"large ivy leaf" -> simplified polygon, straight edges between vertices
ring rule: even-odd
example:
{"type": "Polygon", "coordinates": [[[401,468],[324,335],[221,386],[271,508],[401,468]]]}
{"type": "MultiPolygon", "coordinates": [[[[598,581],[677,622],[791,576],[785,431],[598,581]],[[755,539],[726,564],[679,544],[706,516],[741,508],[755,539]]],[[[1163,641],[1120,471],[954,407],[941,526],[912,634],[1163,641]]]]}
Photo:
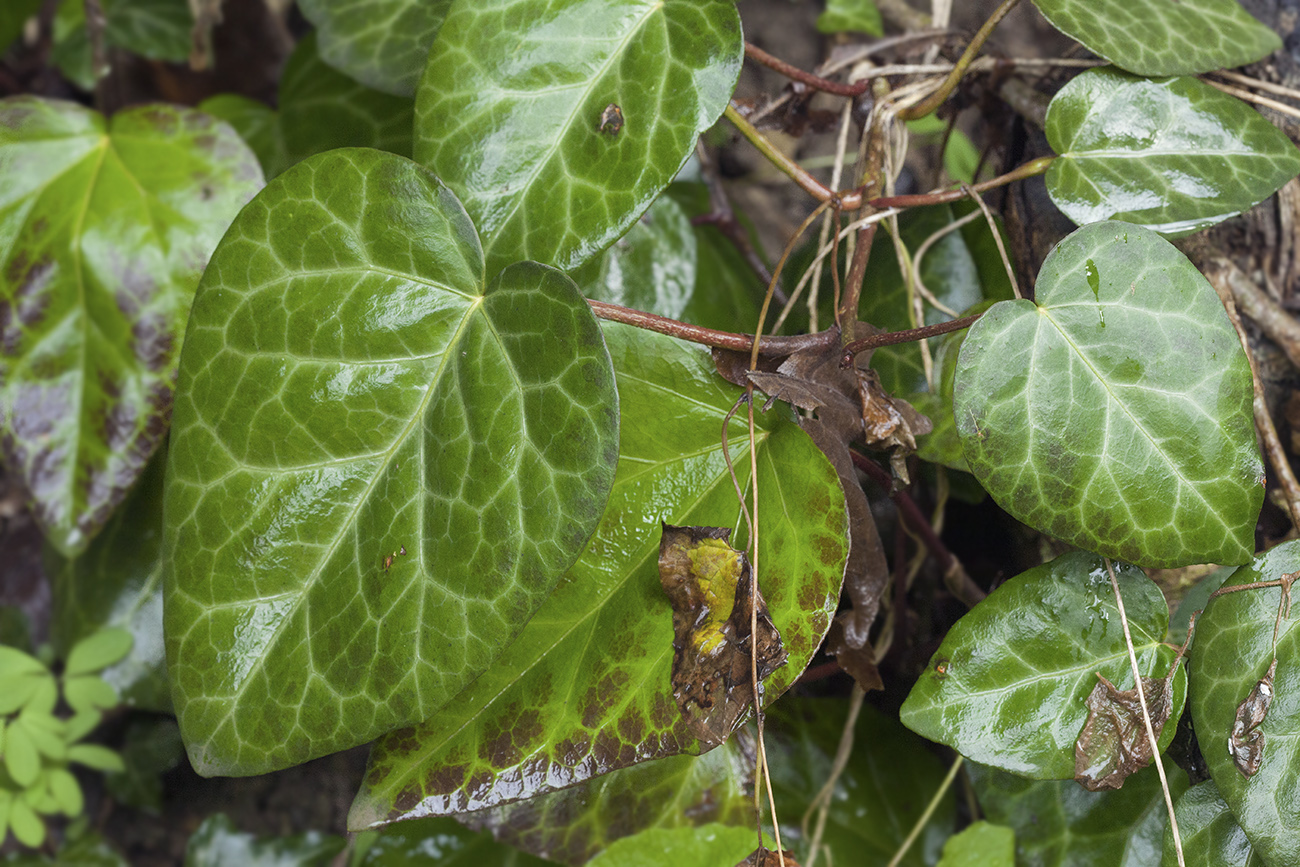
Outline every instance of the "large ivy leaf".
{"type": "Polygon", "coordinates": [[[348,863],[356,867],[542,867],[556,863],[537,858],[495,841],[489,833],[471,831],[450,817],[433,817],[398,823],[379,831],[371,831],[357,834],[353,859],[348,863]]]}
{"type": "Polygon", "coordinates": [[[199,112],[170,106],[144,106],[121,111],[110,120],[72,103],[17,97],[0,101],[0,385],[0,439],[7,468],[28,487],[34,515],[49,541],[66,556],[82,552],[136,479],[167,431],[178,353],[191,300],[206,261],[235,214],[263,183],[255,157],[228,127],[199,112]]]}
{"type": "Polygon", "coordinates": [[[715,823],[749,828],[751,835],[756,822],[752,796],[746,796],[747,787],[752,791],[753,755],[745,755],[733,740],[701,756],[673,756],[620,769],[574,786],[476,813],[462,814],[457,818],[471,828],[491,830],[495,838],[530,853],[563,863],[581,865],[621,840],[653,828],[686,828],[715,823]]]}
{"type": "MultiPolygon", "coordinates": [[[[414,728],[382,737],[372,750],[369,770],[348,819],[353,829],[413,815],[473,810],[527,797],[641,761],[699,749],[679,714],[670,686],[673,632],[670,604],[660,585],[657,565],[661,520],[677,525],[731,526],[736,547],[747,545],[735,493],[721,449],[722,420],[741,392],[716,375],[709,353],[669,338],[618,325],[604,327],[617,372],[623,413],[618,474],[602,524],[579,561],[504,656],[445,709],[414,728]]],[[[769,700],[784,691],[803,669],[824,636],[838,600],[848,549],[845,501],[834,469],[782,408],[757,417],[760,553],[755,573],[790,660],[765,683],[769,700]]],[[[739,480],[746,486],[749,466],[747,426],[733,420],[727,436],[739,480]]]]}
{"type": "Polygon", "coordinates": [[[171,711],[163,642],[162,545],[163,479],[166,455],[160,452],[150,461],[139,483],[84,554],[69,560],[51,552],[49,571],[53,580],[54,614],[52,625],[55,646],[63,658],[77,642],[109,626],[129,630],[133,640],[128,657],[103,671],[99,676],[113,686],[126,706],[162,712],[171,711]]]}
{"type": "MultiPolygon", "coordinates": [[[[953,626],[900,710],[903,723],[924,736],[950,746],[971,759],[1036,779],[1072,779],[1075,774],[1075,743],[1088,715],[1084,702],[1102,675],[1121,689],[1132,688],[1131,667],[1109,577],[1100,557],[1077,550],[1023,573],[999,587],[953,626]]],[[[1175,649],[1164,643],[1169,612],[1159,588],[1134,566],[1115,565],[1140,666],[1144,676],[1164,680],[1176,656],[1175,649]]],[[[1186,696],[1186,675],[1181,665],[1175,675],[1172,720],[1177,721],[1186,696]]],[[[1171,741],[1175,726],[1170,724],[1159,737],[1162,747],[1171,741]]]]}
{"type": "Polygon", "coordinates": [[[455,196],[425,169],[394,155],[358,148],[316,155],[278,177],[243,211],[214,255],[195,300],[181,365],[176,421],[169,452],[165,523],[167,657],[175,704],[192,762],[202,773],[255,774],[364,742],[386,731],[427,718],[494,660],[546,597],[585,545],[604,508],[617,454],[618,397],[603,337],[586,303],[565,275],[531,262],[513,266],[485,285],[480,242],[455,196]]]}
{"type": "Polygon", "coordinates": [[[489,274],[518,259],[533,259],[568,270],[581,264],[622,235],[650,205],[688,158],[699,134],[714,123],[728,104],[744,54],[739,18],[731,0],[494,0],[453,5],[434,42],[417,94],[414,155],[456,190],[483,236],[489,274]],[[622,123],[608,122],[610,104],[619,108],[622,123]]]}
{"type": "MultiPolygon", "coordinates": [[[[817,860],[837,864],[885,864],[895,854],[941,785],[947,769],[926,747],[923,741],[871,706],[862,707],[854,732],[854,746],[848,762],[837,781],[817,860]]],[[[779,703],[767,717],[766,743],[778,816],[782,821],[782,842],[796,851],[802,864],[810,860],[809,840],[803,833],[800,821],[831,773],[848,709],[847,702],[836,700],[805,700],[798,704],[779,703]]],[[[911,867],[933,864],[954,827],[956,811],[954,792],[950,790],[940,802],[922,834],[899,863],[911,867]]]]}
{"type": "MultiPolygon", "coordinates": [[[[1092,793],[1071,781],[1034,781],[968,762],[966,768],[987,821],[1013,828],[1016,836],[1016,865],[1022,867],[1151,867],[1160,863],[1162,840],[1168,820],[1159,777],[1153,766],[1132,775],[1121,789],[1092,793]]],[[[1188,788],[1187,774],[1166,760],[1165,770],[1174,799],[1188,788]]]]}
{"type": "Polygon", "coordinates": [[[261,103],[234,94],[222,94],[201,103],[200,109],[227,120],[246,140],[259,157],[268,178],[275,177],[291,165],[317,153],[340,147],[371,147],[410,157],[412,149],[413,100],[372,90],[325,64],[318,55],[316,35],[311,33],[298,43],[285,68],[280,84],[278,112],[261,103]]]}
{"type": "MultiPolygon", "coordinates": [[[[1282,594],[1280,587],[1227,593],[1211,600],[1198,620],[1190,666],[1193,722],[1210,773],[1258,856],[1272,865],[1300,863],[1300,796],[1296,793],[1300,774],[1300,629],[1294,616],[1283,619],[1278,629],[1277,660],[1271,705],[1258,731],[1263,733],[1262,758],[1256,773],[1246,778],[1227,748],[1239,707],[1269,669],[1273,659],[1273,636],[1282,594]]],[[[1300,570],[1300,541],[1282,544],[1234,572],[1223,587],[1270,580],[1300,570]]]]}
{"type": "Polygon", "coordinates": [[[1150,76],[1186,75],[1239,66],[1256,61],[1281,47],[1279,36],[1244,11],[1236,0],[1178,0],[1174,2],[1131,2],[1127,0],[1034,0],[1036,6],[1055,27],[1084,45],[1090,51],[1135,74],[1150,76]]]}
{"type": "MultiPolygon", "coordinates": [[[[1183,863],[1192,867],[1263,867],[1264,862],[1252,849],[1249,841],[1221,796],[1213,780],[1208,780],[1189,789],[1176,801],[1175,808],[1184,858],[1183,863]]],[[[1164,840],[1162,867],[1178,867],[1179,863],[1175,850],[1172,830],[1167,825],[1164,840]]]]}
{"type": "Polygon", "coordinates": [[[1059,155],[1050,165],[1045,181],[1054,203],[1077,224],[1113,219],[1141,224],[1167,235],[1187,234],[1214,224],[1256,205],[1300,172],[1300,152],[1283,132],[1243,102],[1191,77],[1149,80],[1110,67],[1085,71],[1060,90],[1049,105],[1045,128],[1049,143],[1059,155]]]}
{"type": "Polygon", "coordinates": [[[1086,549],[1147,566],[1170,567],[1202,562],[1239,563],[1249,560],[1263,491],[1263,471],[1254,433],[1251,375],[1246,357],[1212,287],[1179,251],[1152,231],[1124,223],[1106,222],[1087,225],[1064,239],[1043,262],[1036,288],[1036,303],[1022,300],[996,303],[968,332],[959,354],[954,391],[954,413],[966,460],[976,476],[1001,507],[1031,526],[1086,549]]]}
{"type": "Polygon", "coordinates": [[[303,14],[318,28],[321,56],[328,64],[368,87],[391,94],[408,97],[414,96],[429,50],[451,4],[451,0],[301,0],[299,6],[303,14]]]}

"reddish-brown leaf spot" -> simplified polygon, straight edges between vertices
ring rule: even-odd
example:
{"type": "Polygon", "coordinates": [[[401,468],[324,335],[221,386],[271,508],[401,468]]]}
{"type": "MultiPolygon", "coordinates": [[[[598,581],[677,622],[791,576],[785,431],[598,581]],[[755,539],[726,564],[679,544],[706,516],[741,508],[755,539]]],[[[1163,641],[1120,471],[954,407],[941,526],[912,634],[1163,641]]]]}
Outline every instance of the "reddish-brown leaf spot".
{"type": "Polygon", "coordinates": [[[609,103],[602,112],[600,119],[599,131],[604,134],[615,136],[620,132],[624,125],[624,117],[620,106],[614,103],[609,103]]]}
{"type": "MultiPolygon", "coordinates": [[[[1120,788],[1127,776],[1151,763],[1152,751],[1136,689],[1120,690],[1098,672],[1098,682],[1086,701],[1090,713],[1075,743],[1075,780],[1090,791],[1120,788]]],[[[1172,682],[1176,667],[1176,662],[1166,679],[1142,677],[1142,683],[1153,728],[1158,738],[1172,711],[1172,682]]]]}
{"type": "Polygon", "coordinates": [[[1266,737],[1260,728],[1268,713],[1274,693],[1273,680],[1277,663],[1275,658],[1264,676],[1260,679],[1238,707],[1228,742],[1228,751],[1240,773],[1247,778],[1254,776],[1258,771],[1262,762],[1266,737]]]}
{"type": "Polygon", "coordinates": [[[786,652],[762,596],[753,587],[752,569],[745,554],[727,545],[731,530],[723,528],[664,526],[662,534],[659,561],[660,580],[673,608],[674,658],[671,679],[674,697],[690,732],[707,746],[719,745],[737,727],[752,700],[751,655],[755,657],[760,682],[786,662],[786,652]],[[751,636],[751,618],[757,621],[756,637],[751,636]],[[751,590],[757,598],[756,608],[751,606],[751,590]]]}

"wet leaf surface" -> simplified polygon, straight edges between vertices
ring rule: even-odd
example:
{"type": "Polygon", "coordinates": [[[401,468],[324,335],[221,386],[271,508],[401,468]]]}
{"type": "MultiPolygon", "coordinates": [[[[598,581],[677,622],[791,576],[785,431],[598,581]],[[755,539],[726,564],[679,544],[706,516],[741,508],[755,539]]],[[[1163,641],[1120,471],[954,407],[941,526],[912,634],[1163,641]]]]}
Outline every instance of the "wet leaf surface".
{"type": "MultiPolygon", "coordinates": [[[[1075,743],[1087,720],[1086,697],[1096,688],[1098,673],[1122,687],[1133,683],[1123,632],[1108,575],[1099,556],[1073,551],[1006,581],[952,627],[901,709],[902,723],[926,737],[953,747],[968,758],[1036,779],[1069,780],[1075,775],[1075,743]]],[[[1115,565],[1139,665],[1145,677],[1165,678],[1177,652],[1164,643],[1169,612],[1159,588],[1135,566],[1115,565]]],[[[1172,719],[1179,717],[1186,695],[1186,674],[1180,666],[1174,675],[1172,719]]],[[[1173,737],[1174,726],[1167,726],[1158,736],[1163,749],[1173,737]]]]}
{"type": "Polygon", "coordinates": [[[66,556],[83,551],[139,476],[166,432],[170,417],[179,349],[190,304],[203,267],[235,214],[263,184],[253,154],[227,126],[193,110],[157,105],[124,109],[110,120],[72,103],[13,96],[0,102],[0,164],[6,180],[0,199],[0,444],[8,471],[21,478],[31,496],[34,516],[49,541],[66,556]]]}
{"type": "Polygon", "coordinates": [[[321,58],[331,66],[366,86],[386,93],[407,97],[413,97],[430,48],[451,4],[451,0],[304,0],[299,4],[303,15],[318,29],[321,58]]]}
{"type": "Polygon", "coordinates": [[[316,155],[275,179],[241,214],[214,257],[196,297],[184,350],[167,474],[164,554],[167,657],[174,699],[192,763],[202,774],[256,774],[352,746],[430,716],[496,659],[583,550],[604,509],[617,455],[618,399],[605,341],[586,303],[565,275],[535,263],[518,263],[487,283],[475,230],[453,195],[422,167],[392,154],[355,148],[316,155]]]}
{"type": "Polygon", "coordinates": [[[493,839],[490,833],[472,831],[449,817],[433,817],[397,823],[381,831],[364,832],[356,836],[355,857],[349,863],[358,867],[542,867],[556,863],[529,855],[493,839]]]}
{"type": "Polygon", "coordinates": [[[1260,59],[1281,47],[1279,36],[1251,16],[1234,0],[1188,0],[1134,3],[1123,0],[1034,0],[1036,6],[1055,27],[1084,45],[1090,51],[1131,72],[1149,76],[1186,75],[1240,66],[1260,59]]]}
{"type": "MultiPolygon", "coordinates": [[[[1088,717],[1075,744],[1075,780],[1090,791],[1120,788],[1129,775],[1151,763],[1152,751],[1136,687],[1122,691],[1103,676],[1098,675],[1098,683],[1087,697],[1088,717]]],[[[1143,693],[1153,730],[1158,736],[1168,721],[1172,708],[1172,673],[1166,679],[1142,677],[1143,693]]]]}
{"type": "Polygon", "coordinates": [[[1149,229],[1109,221],[1080,228],[1056,246],[1041,268],[1034,301],[998,302],[970,329],[959,354],[954,391],[954,414],[964,453],[973,473],[999,505],[1021,521],[1082,548],[1146,566],[1169,567],[1205,562],[1240,563],[1249,559],[1263,491],[1263,476],[1251,409],[1252,389],[1248,360],[1213,288],[1177,249],[1149,229]]]}
{"type": "Polygon", "coordinates": [[[673,756],[614,771],[571,787],[488,810],[457,816],[468,827],[491,831],[497,839],[535,855],[568,864],[581,864],[611,847],[616,841],[652,828],[694,827],[712,823],[754,829],[755,823],[752,795],[752,775],[755,758],[751,739],[742,750],[740,736],[701,756],[673,756]]]}
{"type": "MultiPolygon", "coordinates": [[[[1244,702],[1248,721],[1265,709],[1262,701],[1248,702],[1274,663],[1273,636],[1282,594],[1278,587],[1231,592],[1211,600],[1198,620],[1190,660],[1193,722],[1210,775],[1250,841],[1258,858],[1269,864],[1300,864],[1300,631],[1295,609],[1279,625],[1272,701],[1258,726],[1239,733],[1243,750],[1233,750],[1232,737],[1244,702]],[[1242,760],[1257,772],[1245,777],[1237,761],[1242,760]],[[1252,740],[1263,751],[1256,754],[1248,745],[1252,740]]],[[[1223,587],[1273,580],[1300,569],[1300,543],[1292,541],[1279,545],[1233,573],[1223,587]]]]}
{"type": "MultiPolygon", "coordinates": [[[[660,524],[731,526],[743,544],[743,522],[721,449],[722,421],[741,392],[717,377],[708,353],[695,347],[626,326],[607,324],[604,328],[618,376],[622,416],[619,471],[602,524],[581,558],[505,655],[446,708],[418,726],[380,738],[372,751],[370,767],[349,819],[352,828],[406,816],[480,809],[569,785],[635,762],[700,749],[681,717],[671,692],[672,614],[657,573],[660,524]]],[[[839,598],[848,545],[844,501],[836,472],[781,407],[756,417],[760,539],[759,583],[790,658],[768,681],[767,699],[775,698],[801,673],[824,637],[839,598]]],[[[748,427],[736,419],[727,432],[740,485],[749,486],[748,427]]]]}
{"type": "MultiPolygon", "coordinates": [[[[1175,814],[1179,828],[1185,866],[1190,867],[1263,867],[1264,861],[1253,851],[1245,833],[1237,823],[1212,779],[1188,789],[1175,803],[1175,814]]],[[[1172,830],[1166,827],[1162,867],[1178,867],[1179,863],[1175,851],[1172,830]]]]}
{"type": "MultiPolygon", "coordinates": [[[[830,850],[819,855],[817,863],[846,864],[886,864],[906,838],[940,786],[947,770],[943,762],[924,747],[924,743],[894,720],[869,705],[863,706],[854,731],[854,747],[845,769],[836,784],[822,843],[830,850]]],[[[801,819],[829,776],[848,711],[848,702],[836,699],[808,700],[795,704],[777,704],[767,716],[766,741],[778,814],[782,822],[782,841],[807,863],[810,840],[801,832],[801,819]]],[[[909,867],[933,864],[953,829],[956,812],[954,790],[950,789],[901,863],[909,867]]]]}
{"type": "Polygon", "coordinates": [[[47,566],[53,578],[54,607],[52,629],[55,648],[64,658],[73,645],[104,627],[122,627],[134,638],[127,658],[103,671],[99,676],[115,688],[126,706],[167,713],[172,709],[166,672],[163,627],[162,557],[164,452],[151,459],[141,480],[104,529],[85,552],[72,560],[63,558],[49,551],[47,566]]]}
{"type": "Polygon", "coordinates": [[[692,735],[707,747],[724,742],[755,703],[753,677],[757,677],[759,690],[770,674],[785,663],[787,656],[761,593],[756,590],[748,556],[727,544],[731,528],[663,526],[659,557],[660,580],[672,606],[674,624],[672,691],[692,735]]]}
{"type": "Polygon", "coordinates": [[[1144,225],[1163,234],[1177,236],[1200,230],[1251,208],[1300,173],[1300,152],[1285,134],[1246,103],[1194,78],[1145,79],[1111,68],[1087,70],[1059,90],[1049,107],[1045,129],[1051,147],[1058,153],[1045,178],[1053,202],[1079,225],[1105,220],[1120,220],[1144,225]]]}
{"type": "Polygon", "coordinates": [[[696,140],[723,112],[740,70],[743,48],[738,14],[729,0],[569,0],[555,5],[532,0],[497,0],[453,5],[434,42],[417,95],[415,159],[431,168],[459,195],[483,237],[489,275],[517,259],[533,259],[565,269],[576,268],[625,233],[669,183],[690,154],[696,140]],[[601,131],[601,116],[611,102],[619,106],[625,123],[615,136],[601,131]]]}
{"type": "MultiPolygon", "coordinates": [[[[988,821],[1014,829],[1017,867],[1149,867],[1160,863],[1162,841],[1168,820],[1159,778],[1154,766],[1135,773],[1122,789],[1090,793],[1072,781],[1035,781],[969,762],[965,767],[970,777],[981,809],[988,821]]],[[[1173,797],[1177,799],[1188,787],[1187,775],[1167,760],[1164,765],[1173,797]]]]}

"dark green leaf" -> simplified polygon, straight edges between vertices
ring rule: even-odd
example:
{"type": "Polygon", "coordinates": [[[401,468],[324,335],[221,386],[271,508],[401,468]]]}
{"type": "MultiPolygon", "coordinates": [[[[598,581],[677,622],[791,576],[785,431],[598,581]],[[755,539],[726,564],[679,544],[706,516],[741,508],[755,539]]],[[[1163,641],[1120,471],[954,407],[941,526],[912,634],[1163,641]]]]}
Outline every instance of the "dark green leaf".
{"type": "MultiPolygon", "coordinates": [[[[479,809],[585,780],[596,774],[657,757],[696,750],[671,693],[672,616],[656,570],[661,520],[680,525],[732,526],[736,547],[746,546],[736,496],[719,446],[723,418],[742,392],[718,378],[709,354],[700,348],[626,326],[606,324],[605,331],[618,374],[623,417],[619,471],[602,524],[580,560],[505,655],[444,710],[413,729],[382,737],[371,753],[371,766],[348,821],[354,829],[406,815],[479,809]]],[[[781,407],[756,417],[760,532],[759,583],[789,655],[788,664],[774,673],[766,685],[768,699],[780,695],[804,668],[826,632],[838,599],[847,553],[845,502],[835,470],[781,407]]],[[[749,478],[748,436],[744,425],[734,420],[727,436],[741,486],[749,478]]]]}
{"type": "MultiPolygon", "coordinates": [[[[12,867],[43,867],[48,864],[54,867],[131,867],[131,865],[100,837],[93,833],[85,833],[74,840],[66,840],[59,848],[56,854],[52,856],[36,853],[10,854],[3,863],[12,867]]],[[[0,803],[0,816],[4,812],[2,803],[0,803]]],[[[0,831],[4,828],[0,820],[0,831]]],[[[68,831],[75,832],[75,828],[68,831]]]]}
{"type": "Polygon", "coordinates": [[[933,426],[931,432],[917,437],[917,455],[924,460],[967,473],[969,468],[964,456],[953,413],[953,393],[957,360],[966,331],[954,333],[930,344],[938,347],[933,356],[935,374],[938,380],[938,391],[922,391],[904,395],[905,399],[930,419],[933,426]]]}
{"type": "Polygon", "coordinates": [[[1197,580],[1195,584],[1188,589],[1178,604],[1170,622],[1168,641],[1181,645],[1187,638],[1188,627],[1193,614],[1204,609],[1211,594],[1218,589],[1234,571],[1234,567],[1228,566],[1215,569],[1197,580]]]}
{"type": "Polygon", "coordinates": [[[1083,44],[1087,49],[1136,74],[1154,76],[1195,74],[1223,68],[1231,68],[1256,61],[1281,47],[1279,36],[1244,11],[1236,0],[1178,0],[1174,2],[1130,2],[1126,0],[1033,0],[1054,27],[1083,44]]]}
{"type": "MultiPolygon", "coordinates": [[[[704,223],[694,226],[697,253],[695,283],[688,301],[679,318],[689,323],[725,331],[752,333],[756,326],[761,300],[767,288],[736,248],[715,225],[704,223]]],[[[710,213],[711,209],[707,188],[701,183],[674,182],[665,192],[683,207],[689,218],[710,213]]],[[[751,243],[757,244],[757,236],[750,232],[751,243]]],[[[744,226],[743,215],[737,215],[744,226]]]]}
{"type": "Polygon", "coordinates": [[[739,72],[743,51],[739,19],[732,0],[497,0],[453,5],[433,45],[417,95],[415,158],[437,172],[461,198],[483,237],[489,275],[517,259],[533,259],[565,269],[576,268],[626,232],[668,184],[690,154],[698,136],[723,113],[739,72]],[[621,109],[621,129],[601,122],[610,105],[621,109]]]}
{"type": "Polygon", "coordinates": [[[617,842],[601,855],[589,862],[590,867],[677,867],[681,865],[713,865],[730,867],[743,861],[755,847],[756,839],[755,831],[751,828],[715,825],[708,825],[698,828],[652,829],[617,842]]]}
{"type": "MultiPolygon", "coordinates": [[[[106,20],[105,38],[110,44],[150,59],[182,62],[188,59],[191,48],[191,33],[194,23],[188,0],[100,0],[106,20]]],[[[82,0],[63,0],[63,2],[82,2],[82,0]]]]}
{"type": "Polygon", "coordinates": [[[409,97],[414,95],[430,48],[451,4],[451,0],[300,0],[302,14],[318,28],[321,58],[330,65],[365,85],[387,93],[409,97]]]}
{"type": "Polygon", "coordinates": [[[335,856],[345,848],[346,842],[342,837],[311,831],[299,836],[279,838],[258,838],[251,834],[238,831],[225,815],[218,814],[206,819],[190,837],[185,854],[185,867],[227,867],[234,864],[243,867],[329,867],[335,856]]]}
{"type": "Polygon", "coordinates": [[[1254,430],[1250,367],[1214,289],[1176,248],[1149,229],[1111,221],[1084,226],[1057,245],[1040,270],[1034,301],[996,303],[969,331],[958,356],[953,411],[966,458],[976,476],[1001,507],[1030,526],[1084,548],[1146,566],[1169,567],[1205,562],[1239,563],[1249,559],[1263,491],[1263,472],[1254,430]]]}
{"type": "MultiPolygon", "coordinates": [[[[1048,782],[1030,780],[968,762],[966,766],[986,820],[1012,828],[1016,836],[1016,864],[1020,867],[1146,867],[1159,864],[1163,836],[1168,820],[1159,777],[1153,766],[1133,775],[1121,789],[1102,792],[1089,792],[1072,781],[1048,782]]],[[[1188,788],[1187,774],[1166,760],[1165,769],[1174,799],[1188,788]]]]}
{"type": "MultiPolygon", "coordinates": [[[[1256,734],[1261,734],[1259,771],[1248,777],[1238,768],[1228,746],[1238,709],[1273,662],[1273,636],[1282,594],[1277,587],[1231,592],[1211,600],[1198,620],[1190,664],[1193,721],[1207,766],[1221,794],[1245,832],[1258,856],[1272,865],[1300,863],[1300,798],[1295,795],[1300,776],[1300,629],[1295,615],[1281,620],[1277,640],[1277,665],[1272,686],[1273,700],[1256,734]]],[[[1276,547],[1234,572],[1223,587],[1276,579],[1300,569],[1300,542],[1291,541],[1276,547]]]]}
{"type": "Polygon", "coordinates": [[[349,863],[354,867],[542,867],[555,862],[545,861],[495,841],[490,834],[473,832],[449,817],[433,817],[396,823],[379,832],[373,830],[357,835],[356,850],[362,857],[349,863]]]}
{"type": "Polygon", "coordinates": [[[1009,828],[984,821],[977,821],[945,842],[942,858],[936,867],[1014,867],[1015,845],[1015,833],[1009,828]]]}
{"type": "MultiPolygon", "coordinates": [[[[1236,821],[1213,781],[1209,780],[1191,788],[1178,799],[1175,806],[1185,864],[1189,867],[1264,867],[1263,859],[1253,851],[1244,831],[1236,821]]],[[[1179,863],[1175,850],[1172,829],[1166,826],[1162,867],[1178,867],[1179,863]]]]}
{"type": "Polygon", "coordinates": [[[118,692],[126,706],[169,712],[171,704],[165,668],[162,607],[162,522],[164,454],[160,452],[146,468],[143,478],[84,554],[72,560],[62,559],[53,569],[55,612],[53,625],[55,644],[66,655],[71,645],[107,626],[122,627],[133,639],[128,657],[99,674],[118,692]]]}
{"type": "Polygon", "coordinates": [[[652,828],[692,827],[714,823],[746,827],[752,835],[755,822],[752,797],[745,790],[752,787],[753,754],[745,755],[734,739],[701,756],[673,756],[614,771],[575,786],[478,813],[461,814],[458,818],[472,828],[492,831],[495,838],[530,853],[567,864],[583,864],[616,841],[652,828]]]}
{"type": "MultiPolygon", "coordinates": [[[[1131,667],[1108,573],[1099,557],[1085,552],[1072,552],[1006,581],[953,626],[902,707],[902,723],[928,738],[948,745],[972,759],[1037,779],[1071,779],[1075,773],[1075,744],[1088,714],[1083,702],[1096,685],[1098,672],[1122,689],[1132,688],[1131,667]]],[[[1139,664],[1144,676],[1164,680],[1177,652],[1163,643],[1169,612],[1158,587],[1136,567],[1115,565],[1139,664]]],[[[1179,717],[1186,693],[1186,676],[1181,665],[1175,677],[1172,720],[1179,717]]],[[[1172,739],[1174,725],[1168,725],[1160,737],[1162,748],[1172,739]]]]}
{"type": "Polygon", "coordinates": [[[565,275],[534,263],[515,264],[485,286],[478,236],[453,194],[425,169],[395,155],[355,148],[316,155],[279,176],[242,213],[215,254],[197,294],[183,355],[168,466],[164,546],[168,674],[191,761],[201,773],[254,774],[346,748],[430,716],[494,660],[537,609],[586,544],[602,513],[614,472],[618,438],[618,397],[605,341],[586,303],[565,275]]]}
{"type": "Polygon", "coordinates": [[[1054,203],[1079,225],[1112,219],[1145,225],[1161,234],[1178,236],[1205,228],[1255,206],[1300,172],[1300,152],[1285,134],[1244,102],[1192,77],[1153,81],[1110,68],[1087,70],[1058,91],[1049,108],[1045,128],[1049,143],[1059,155],[1047,170],[1046,183],[1054,203]]]}
{"type": "Polygon", "coordinates": [[[696,274],[697,247],[695,231],[681,206],[669,196],[660,196],[623,237],[601,255],[574,271],[572,275],[586,297],[621,305],[679,320],[697,285],[696,274]]]}
{"type": "MultiPolygon", "coordinates": [[[[885,864],[898,849],[939,788],[946,773],[944,764],[926,749],[923,741],[871,706],[863,706],[855,729],[853,752],[836,786],[823,839],[834,864],[885,864]]],[[[777,704],[770,713],[766,739],[778,816],[782,819],[782,842],[796,849],[805,864],[810,841],[803,837],[799,821],[829,776],[848,711],[847,702],[835,700],[807,700],[777,704]]],[[[955,817],[955,797],[950,788],[921,835],[901,863],[916,866],[935,863],[945,839],[952,833],[955,817]]],[[[826,861],[826,851],[819,853],[818,863],[826,861]]]]}
{"type": "Polygon", "coordinates": [[[5,3],[0,5],[0,53],[2,53],[21,37],[27,21],[36,15],[41,5],[41,0],[9,0],[5,3]]]}
{"type": "Polygon", "coordinates": [[[81,552],[131,487],[167,430],[178,353],[193,292],[206,261],[234,215],[263,183],[254,156],[228,127],[194,110],[157,105],[126,109],[109,120],[72,103],[17,97],[0,101],[0,266],[0,428],[6,465],[31,491],[34,515],[51,543],[67,556],[81,552]]]}
{"type": "Polygon", "coordinates": [[[144,717],[139,719],[133,718],[127,727],[121,752],[125,767],[123,771],[105,776],[105,785],[110,795],[118,802],[156,814],[162,809],[162,787],[160,776],[176,767],[184,755],[184,748],[175,720],[166,716],[144,717]]]}
{"type": "Polygon", "coordinates": [[[826,11],[819,15],[816,22],[816,27],[819,32],[828,34],[848,31],[859,32],[874,36],[883,36],[883,22],[879,11],[872,0],[828,0],[826,11]]]}

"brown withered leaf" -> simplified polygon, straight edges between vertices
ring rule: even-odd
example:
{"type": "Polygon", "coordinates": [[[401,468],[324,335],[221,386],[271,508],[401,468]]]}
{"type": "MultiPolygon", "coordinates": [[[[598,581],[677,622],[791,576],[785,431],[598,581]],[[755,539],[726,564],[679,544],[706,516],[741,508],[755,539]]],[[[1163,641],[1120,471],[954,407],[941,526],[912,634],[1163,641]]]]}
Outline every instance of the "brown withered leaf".
{"type": "Polygon", "coordinates": [[[1275,658],[1264,676],[1256,684],[1238,707],[1229,739],[1228,750],[1238,770],[1244,777],[1249,778],[1257,773],[1262,762],[1265,743],[1265,734],[1260,728],[1268,713],[1274,693],[1273,683],[1277,662],[1275,658]]]}
{"type": "MultiPolygon", "coordinates": [[[[1075,780],[1090,791],[1120,788],[1129,775],[1149,764],[1152,758],[1152,748],[1143,722],[1141,706],[1136,689],[1121,691],[1098,672],[1098,682],[1086,701],[1090,713],[1075,743],[1075,780]]],[[[1153,728],[1158,738],[1172,711],[1172,684],[1177,662],[1166,679],[1142,677],[1142,683],[1153,728]]]]}
{"type": "Polygon", "coordinates": [[[724,741],[739,724],[752,699],[751,654],[756,654],[757,671],[760,682],[786,662],[786,651],[760,592],[757,596],[757,636],[751,643],[751,592],[754,575],[746,555],[729,546],[730,528],[680,527],[663,524],[659,560],[660,580],[673,608],[674,656],[671,679],[674,696],[689,730],[709,748],[724,741]]]}
{"type": "Polygon", "coordinates": [[[759,847],[735,867],[781,867],[783,861],[785,867],[800,867],[790,852],[784,851],[780,856],[776,852],[765,847],[759,847]]]}

